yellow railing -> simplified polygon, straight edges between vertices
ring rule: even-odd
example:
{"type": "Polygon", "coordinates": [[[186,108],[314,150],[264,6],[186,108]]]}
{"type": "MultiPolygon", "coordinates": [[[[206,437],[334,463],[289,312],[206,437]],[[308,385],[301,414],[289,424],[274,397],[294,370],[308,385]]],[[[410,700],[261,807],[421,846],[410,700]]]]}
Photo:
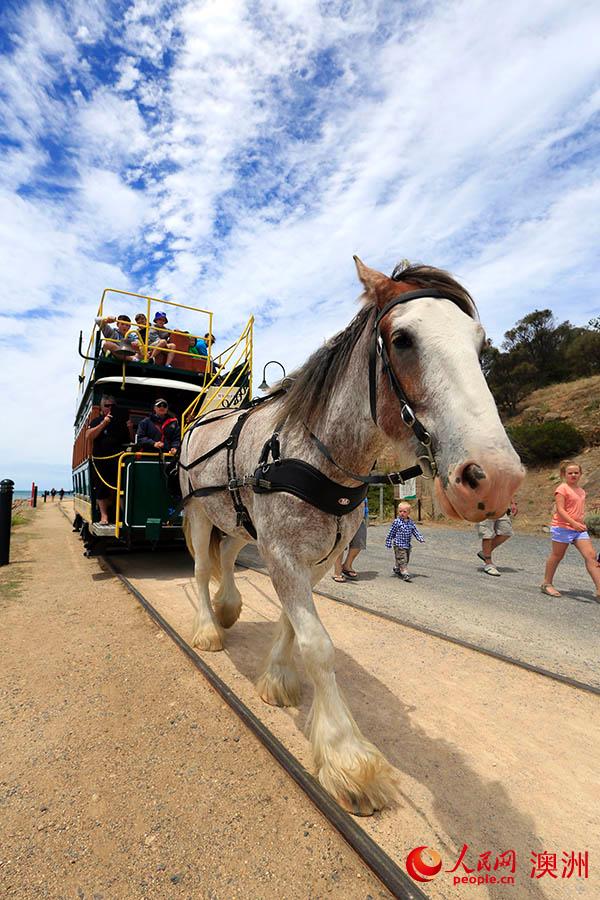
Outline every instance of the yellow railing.
{"type": "MultiPolygon", "coordinates": [[[[197,339],[203,337],[205,333],[213,334],[213,315],[212,311],[133,292],[107,288],[103,291],[96,318],[104,318],[104,312],[105,300],[108,294],[115,294],[127,297],[137,298],[146,302],[146,309],[145,314],[147,324],[140,326],[132,320],[130,330],[136,331],[140,327],[145,328],[145,339],[142,344],[142,359],[148,360],[148,341],[150,330],[165,331],[166,335],[173,332],[183,334],[187,337],[197,339]],[[159,307],[169,307],[182,309],[208,317],[208,325],[203,333],[198,335],[179,331],[175,329],[160,328],[152,323],[151,317],[152,303],[159,307]]],[[[89,357],[94,349],[96,333],[100,330],[99,326],[95,323],[90,336],[85,355],[89,357]]],[[[160,352],[171,352],[177,355],[198,358],[198,354],[193,354],[187,351],[177,350],[168,350],[162,347],[160,352]]],[[[88,360],[85,360],[80,375],[80,382],[84,381],[88,360]]],[[[207,372],[211,370],[211,348],[209,344],[207,360],[207,372]]]]}
{"type": "MultiPolygon", "coordinates": [[[[124,463],[125,457],[132,457],[136,458],[147,457],[151,457],[158,461],[161,455],[156,452],[134,451],[125,451],[119,455],[117,474],[115,522],[115,537],[119,539],[121,528],[124,523],[121,519],[121,505],[120,500],[124,493],[121,486],[122,482],[122,472],[124,468],[124,463]]],[[[163,456],[169,458],[168,453],[163,456]]],[[[124,506],[123,507],[123,513],[126,513],[124,506]]]]}
{"type": "Polygon", "coordinates": [[[203,389],[182,414],[181,425],[182,438],[193,421],[209,412],[228,405],[227,401],[234,396],[243,378],[248,377],[249,385],[248,399],[251,399],[253,352],[253,328],[254,318],[251,317],[237,341],[215,358],[215,367],[203,389]]]}

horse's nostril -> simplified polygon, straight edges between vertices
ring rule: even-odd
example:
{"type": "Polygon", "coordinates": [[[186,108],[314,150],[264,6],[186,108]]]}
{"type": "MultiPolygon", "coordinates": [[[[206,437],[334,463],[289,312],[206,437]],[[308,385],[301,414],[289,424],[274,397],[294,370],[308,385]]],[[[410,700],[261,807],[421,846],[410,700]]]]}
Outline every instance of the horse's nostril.
{"type": "Polygon", "coordinates": [[[483,470],[479,465],[472,463],[465,467],[462,474],[462,480],[467,483],[470,488],[474,490],[478,488],[480,482],[486,478],[485,472],[483,470]]]}

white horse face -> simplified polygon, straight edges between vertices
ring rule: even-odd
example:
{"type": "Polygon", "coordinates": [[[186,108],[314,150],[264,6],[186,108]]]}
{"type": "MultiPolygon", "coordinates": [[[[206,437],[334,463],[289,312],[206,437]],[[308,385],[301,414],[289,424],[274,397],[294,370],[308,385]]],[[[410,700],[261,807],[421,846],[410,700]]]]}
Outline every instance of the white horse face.
{"type": "MultiPolygon", "coordinates": [[[[382,323],[381,332],[387,345],[391,362],[418,418],[432,436],[439,476],[436,480],[436,494],[442,510],[447,515],[474,521],[497,517],[504,513],[524,476],[523,467],[505,432],[479,363],[479,357],[486,336],[481,325],[447,299],[419,298],[395,307],[382,323]]],[[[386,379],[380,378],[380,398],[383,392],[382,419],[385,430],[391,425],[395,439],[404,440],[413,433],[400,421],[399,404],[386,379]]]]}

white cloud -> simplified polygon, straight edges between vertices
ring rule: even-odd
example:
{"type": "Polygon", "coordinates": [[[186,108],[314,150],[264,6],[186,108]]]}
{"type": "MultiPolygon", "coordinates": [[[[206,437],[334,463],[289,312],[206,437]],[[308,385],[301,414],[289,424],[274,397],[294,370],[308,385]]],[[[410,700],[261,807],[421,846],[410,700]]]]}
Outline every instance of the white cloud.
{"type": "MultiPolygon", "coordinates": [[[[258,367],[275,352],[289,368],[350,319],[359,290],[351,257],[356,252],[369,264],[387,271],[403,256],[453,269],[475,295],[487,328],[496,338],[535,305],[552,305],[558,317],[584,323],[594,310],[598,272],[595,224],[598,203],[596,119],[600,102],[595,44],[600,18],[596,4],[549,0],[526,7],[514,0],[401,5],[382,2],[339,3],[227,0],[134,0],[115,22],[104,3],[75,0],[68,7],[35,2],[12,16],[14,47],[0,62],[5,101],[0,109],[11,144],[0,161],[0,257],[6,289],[4,316],[46,307],[73,317],[55,320],[3,320],[3,333],[39,341],[44,355],[17,389],[23,410],[45,366],[60,389],[63,412],[74,394],[72,351],[43,339],[57,324],[66,343],[73,342],[106,284],[136,287],[184,301],[191,298],[215,310],[215,330],[224,343],[251,313],[266,314],[256,341],[258,367]]],[[[52,453],[69,455],[68,410],[52,453]]],[[[31,358],[11,348],[10,366],[31,367],[31,358]]]]}

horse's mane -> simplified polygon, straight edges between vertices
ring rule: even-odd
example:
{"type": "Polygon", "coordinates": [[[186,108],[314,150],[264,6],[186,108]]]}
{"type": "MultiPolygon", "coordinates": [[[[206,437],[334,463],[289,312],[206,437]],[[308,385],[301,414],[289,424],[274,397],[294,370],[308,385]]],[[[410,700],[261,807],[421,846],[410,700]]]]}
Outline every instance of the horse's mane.
{"type": "MultiPolygon", "coordinates": [[[[375,313],[376,303],[371,301],[364,304],[348,326],[330,339],[320,348],[312,354],[306,362],[290,376],[291,385],[281,405],[279,419],[290,427],[303,423],[310,426],[323,408],[323,403],[344,373],[352,352],[375,313]]],[[[447,271],[424,265],[407,265],[401,264],[395,267],[391,277],[395,281],[409,284],[415,288],[438,288],[463,311],[472,318],[478,319],[477,309],[469,293],[447,271]]]]}

